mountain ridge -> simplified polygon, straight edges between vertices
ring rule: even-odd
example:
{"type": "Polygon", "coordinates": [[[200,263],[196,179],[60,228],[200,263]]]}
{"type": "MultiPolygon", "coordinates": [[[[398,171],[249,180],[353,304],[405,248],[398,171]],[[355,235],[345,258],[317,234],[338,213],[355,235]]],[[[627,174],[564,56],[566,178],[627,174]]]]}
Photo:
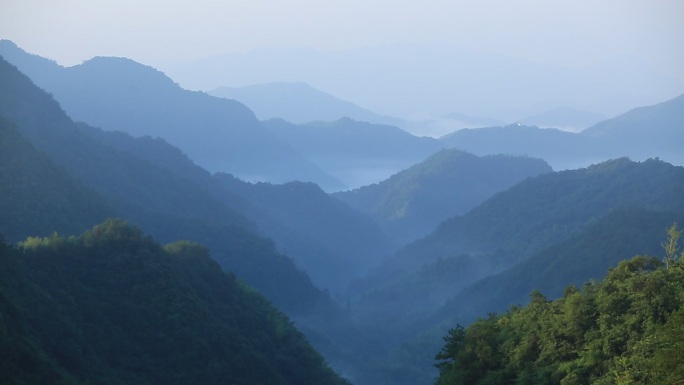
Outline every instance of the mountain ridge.
{"type": "Polygon", "coordinates": [[[388,124],[400,126],[404,123],[401,119],[380,115],[359,106],[351,102],[343,100],[315,88],[303,82],[271,82],[239,87],[219,87],[207,92],[208,94],[219,97],[237,100],[248,106],[257,116],[261,120],[280,118],[295,124],[302,124],[314,121],[333,121],[346,117],[356,120],[379,124],[388,124]]]}
{"type": "Polygon", "coordinates": [[[27,66],[22,68],[39,86],[52,94],[72,119],[112,131],[121,131],[140,136],[147,135],[162,138],[181,149],[198,164],[210,171],[229,172],[248,180],[266,180],[274,182],[285,182],[295,179],[314,181],[325,187],[342,188],[342,184],[321,170],[291,148],[268,133],[249,109],[239,102],[215,97],[201,92],[184,90],[160,71],[125,58],[97,57],[75,66],[64,68],[44,58],[42,66],[27,65],[26,61],[40,61],[39,57],[33,56],[10,44],[2,44],[0,48],[0,55],[13,58],[15,64],[27,66]]]}

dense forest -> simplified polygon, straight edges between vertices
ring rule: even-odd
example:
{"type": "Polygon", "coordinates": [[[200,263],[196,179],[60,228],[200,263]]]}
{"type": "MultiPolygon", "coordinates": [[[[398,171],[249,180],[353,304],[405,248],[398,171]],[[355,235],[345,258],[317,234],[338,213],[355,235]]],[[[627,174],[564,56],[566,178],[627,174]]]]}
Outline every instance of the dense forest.
{"type": "Polygon", "coordinates": [[[97,58],[69,68],[23,51],[10,42],[0,41],[0,258],[0,377],[12,383],[177,383],[415,385],[460,383],[545,384],[663,383],[684,381],[683,364],[675,353],[682,350],[682,265],[675,227],[671,227],[666,260],[629,256],[659,255],[664,228],[684,221],[684,167],[672,163],[670,148],[680,143],[684,96],[610,119],[580,134],[516,124],[459,131],[441,139],[416,137],[396,127],[344,118],[328,122],[293,123],[278,119],[260,121],[245,105],[182,88],[159,70],[122,58],[97,58]],[[362,180],[374,182],[352,190],[331,192],[362,180]],[[554,160],[586,166],[559,171],[554,160]]]}
{"type": "Polygon", "coordinates": [[[277,384],[346,384],[324,362],[322,358],[284,315],[276,310],[260,295],[230,274],[224,273],[210,257],[205,247],[188,241],[180,241],[162,246],[139,230],[120,220],[109,220],[76,237],[30,237],[16,246],[0,243],[0,375],[4,384],[85,384],[89,383],[130,384],[186,384],[190,383],[277,384]]]}
{"type": "Polygon", "coordinates": [[[576,286],[568,286],[560,299],[550,301],[539,291],[532,292],[529,304],[523,307],[513,307],[503,315],[491,314],[486,318],[481,318],[466,327],[458,326],[450,330],[445,339],[445,344],[437,356],[440,373],[436,385],[473,384],[657,384],[670,385],[684,382],[684,269],[684,252],[678,254],[680,232],[674,224],[668,231],[668,240],[663,243],[666,255],[662,261],[655,257],[638,256],[619,263],[602,281],[586,283],[581,289],[576,286]]]}

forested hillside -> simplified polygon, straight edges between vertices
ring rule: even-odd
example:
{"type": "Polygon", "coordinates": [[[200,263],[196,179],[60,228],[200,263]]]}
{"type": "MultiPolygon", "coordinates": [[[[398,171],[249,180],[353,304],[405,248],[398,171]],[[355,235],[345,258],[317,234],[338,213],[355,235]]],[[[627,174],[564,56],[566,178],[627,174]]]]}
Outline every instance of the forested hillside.
{"type": "Polygon", "coordinates": [[[241,103],[183,89],[160,71],[125,58],[97,57],[75,66],[64,68],[48,60],[26,53],[9,41],[0,41],[0,54],[32,79],[39,87],[52,94],[71,118],[102,129],[122,131],[137,136],[161,137],[182,150],[195,162],[207,170],[229,172],[249,180],[261,180],[284,182],[294,179],[313,181],[332,188],[342,188],[341,184],[263,128],[252,112],[241,103]]]}
{"type": "Polygon", "coordinates": [[[650,382],[658,376],[676,382],[681,376],[662,377],[663,371],[679,372],[682,362],[661,360],[659,354],[672,354],[661,338],[676,340],[672,322],[681,322],[681,277],[672,272],[681,267],[670,252],[666,265],[642,257],[618,266],[603,283],[595,283],[627,256],[660,254],[663,228],[684,221],[684,168],[667,163],[680,144],[681,98],[630,112],[580,133],[518,125],[459,131],[450,137],[459,148],[442,150],[446,139],[419,138],[392,126],[343,119],[294,125],[279,118],[262,123],[242,104],[183,89],[159,71],[124,58],[96,58],[69,68],[22,51],[10,42],[0,40],[0,47],[44,89],[0,57],[0,356],[0,377],[19,383],[214,383],[232,373],[235,384],[343,383],[308,345],[314,346],[332,368],[356,385],[426,385],[435,379],[434,356],[447,329],[474,322],[472,328],[455,328],[441,357],[444,383],[573,383],[650,382]],[[550,164],[629,155],[643,141],[637,161],[621,157],[577,169],[552,172],[550,164]],[[277,175],[282,184],[241,180],[257,168],[277,175]],[[344,188],[330,173],[351,185],[392,175],[387,180],[348,191],[329,193],[344,188]],[[208,164],[218,158],[249,173],[227,174],[208,164]],[[609,315],[625,321],[614,335],[601,301],[616,309],[609,315]],[[635,318],[619,318],[633,302],[635,318]],[[477,149],[498,155],[475,155],[463,149],[477,149]],[[625,281],[631,292],[615,297],[625,281]]]}
{"type": "Polygon", "coordinates": [[[344,294],[350,281],[365,274],[372,268],[376,267],[382,259],[396,250],[399,246],[389,238],[370,217],[354,210],[345,204],[327,194],[315,184],[295,181],[279,185],[267,183],[247,183],[227,174],[217,173],[213,178],[229,191],[237,195],[254,208],[249,214],[263,231],[278,242],[279,247],[295,257],[297,264],[309,274],[316,285],[338,295],[344,294]]]}
{"type": "Polygon", "coordinates": [[[428,234],[436,228],[439,223],[451,217],[464,214],[498,192],[503,191],[527,178],[552,171],[551,167],[540,159],[503,155],[479,157],[462,151],[451,149],[438,152],[421,162],[400,172],[381,182],[349,191],[332,194],[351,206],[369,214],[380,224],[387,233],[393,235],[400,243],[405,244],[428,234]]]}
{"type": "Polygon", "coordinates": [[[663,263],[658,258],[639,256],[619,263],[602,281],[586,283],[581,289],[576,286],[567,286],[561,298],[550,302],[539,290],[531,293],[531,301],[526,307],[513,307],[502,315],[491,314],[486,318],[481,318],[465,328],[459,325],[449,331],[442,349],[437,356],[440,373],[436,385],[469,384],[479,385],[512,383],[525,384],[676,384],[684,381],[684,290],[684,253],[678,254],[679,246],[677,242],[680,232],[673,225],[669,230],[669,238],[665,243],[665,258],[663,263]]]}
{"type": "Polygon", "coordinates": [[[67,117],[56,102],[8,63],[0,60],[0,114],[16,123],[17,132],[56,166],[56,172],[44,178],[27,178],[34,173],[41,175],[40,155],[26,163],[26,156],[32,154],[10,151],[2,154],[8,161],[1,166],[13,183],[7,186],[7,191],[46,191],[36,203],[49,209],[39,213],[31,213],[23,195],[15,193],[2,196],[2,206],[12,209],[0,217],[0,228],[9,229],[6,236],[9,241],[16,242],[32,234],[48,236],[54,231],[66,235],[78,234],[102,219],[94,209],[64,215],[75,220],[66,222],[55,216],[61,211],[70,210],[69,200],[83,196],[77,205],[87,205],[89,196],[78,191],[92,189],[90,195],[101,198],[107,210],[138,226],[162,242],[185,239],[206,245],[214,258],[224,270],[232,272],[255,288],[280,310],[286,312],[334,364],[348,366],[353,359],[339,343],[331,343],[330,339],[348,342],[362,340],[353,329],[340,306],[311,282],[310,277],[287,256],[280,252],[273,241],[256,234],[258,227],[243,215],[255,213],[249,202],[225,189],[222,184],[162,140],[147,138],[135,139],[126,134],[107,132],[82,124],[76,124],[67,117]],[[38,234],[30,228],[32,218],[45,219],[37,229],[45,232],[38,234]],[[64,186],[75,182],[76,188],[56,189],[52,182],[56,180],[64,186]],[[12,210],[26,207],[25,217],[11,216],[12,210]],[[27,175],[16,178],[20,172],[27,175]]]}
{"type": "Polygon", "coordinates": [[[451,318],[465,324],[488,312],[503,312],[512,304],[526,303],[530,292],[537,290],[544,292],[546,296],[553,299],[561,296],[565,287],[571,284],[579,286],[588,281],[602,279],[607,271],[624,259],[626,254],[635,253],[642,255],[657,255],[663,250],[660,243],[663,233],[663,228],[672,223],[684,223],[684,212],[656,211],[640,208],[615,210],[589,224],[578,234],[564,241],[551,245],[511,268],[497,274],[485,278],[467,287],[460,293],[449,301],[440,312],[444,318],[451,318]]]}
{"type": "Polygon", "coordinates": [[[639,163],[623,159],[601,164],[585,169],[546,174],[524,181],[508,190],[497,194],[467,214],[444,222],[435,233],[404,248],[373,273],[356,282],[352,289],[352,318],[365,328],[387,335],[388,348],[381,355],[381,362],[388,372],[405,383],[426,383],[434,374],[429,371],[431,352],[448,326],[460,323],[465,325],[488,312],[503,311],[513,304],[526,303],[530,291],[541,288],[550,295],[559,295],[567,284],[601,278],[607,269],[624,258],[625,253],[657,253],[661,236],[653,232],[684,219],[684,169],[654,160],[639,163]]]}
{"type": "Polygon", "coordinates": [[[267,300],[220,269],[203,246],[185,240],[162,246],[139,230],[119,220],[109,220],[76,237],[29,237],[16,248],[0,241],[0,363],[0,376],[4,384],[74,384],[97,383],[176,384],[198,383],[271,384],[346,384],[344,380],[334,374],[284,315],[270,306],[267,300]]]}
{"type": "MultiPolygon", "coordinates": [[[[187,174],[178,174],[158,159],[155,163],[141,159],[134,149],[110,146],[92,136],[95,129],[76,124],[67,117],[56,102],[5,61],[0,61],[0,79],[5,86],[0,91],[0,114],[13,121],[21,134],[77,180],[100,194],[118,215],[146,230],[156,238],[166,243],[178,239],[188,239],[205,244],[212,250],[212,255],[224,269],[234,272],[254,286],[285,311],[307,311],[318,306],[320,301],[325,301],[325,296],[314,287],[305,273],[297,269],[292,260],[276,252],[273,242],[254,235],[255,226],[217,193],[198,183],[187,174]]],[[[59,226],[57,222],[43,224],[52,230],[69,235],[72,228],[59,226]]],[[[26,232],[9,239],[15,241],[33,234],[27,228],[26,232]]],[[[50,179],[36,180],[35,188],[41,188],[50,179]]],[[[76,229],[76,233],[83,231],[88,227],[76,229]]],[[[7,165],[19,165],[14,160],[7,165]]],[[[9,221],[10,217],[3,217],[2,221],[9,221]]]]}
{"type": "Polygon", "coordinates": [[[30,234],[48,235],[57,230],[70,234],[76,234],[116,214],[115,210],[109,206],[104,198],[69,175],[66,170],[56,164],[47,156],[36,149],[22,136],[14,125],[0,116],[0,198],[0,212],[2,216],[0,223],[0,233],[8,240],[18,240],[30,234]]]}
{"type": "Polygon", "coordinates": [[[504,192],[496,195],[463,216],[456,216],[444,222],[430,235],[408,246],[397,255],[396,261],[413,265],[420,264],[460,252],[492,256],[484,259],[500,267],[509,266],[554,243],[565,240],[589,222],[619,208],[644,207],[660,210],[684,211],[684,168],[653,159],[642,162],[635,162],[622,158],[593,165],[587,168],[546,174],[524,181],[504,192]]]}

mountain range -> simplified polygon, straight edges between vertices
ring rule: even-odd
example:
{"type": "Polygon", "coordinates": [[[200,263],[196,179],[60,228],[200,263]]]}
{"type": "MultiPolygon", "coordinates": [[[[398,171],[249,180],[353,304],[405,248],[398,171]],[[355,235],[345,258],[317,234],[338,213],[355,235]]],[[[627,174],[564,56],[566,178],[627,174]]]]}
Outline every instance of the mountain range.
{"type": "MultiPolygon", "coordinates": [[[[318,382],[337,383],[291,326],[298,328],[334,369],[356,384],[429,384],[435,378],[434,359],[446,330],[527,300],[530,290],[543,289],[552,297],[562,295],[565,286],[600,278],[618,261],[640,253],[657,254],[665,229],[684,218],[684,167],[670,164],[681,146],[682,97],[653,106],[637,109],[577,133],[520,125],[461,130],[442,140],[412,136],[396,127],[344,118],[330,122],[289,123],[279,118],[261,122],[242,104],[182,89],[158,71],[124,59],[98,58],[69,70],[0,42],[0,47],[40,77],[92,93],[92,107],[115,120],[160,133],[138,136],[74,121],[62,108],[60,99],[38,88],[31,79],[6,61],[0,60],[0,221],[2,263],[9,267],[0,272],[2,319],[0,346],[17,362],[32,362],[64,383],[85,372],[95,382],[124,375],[120,382],[139,382],[160,371],[130,371],[130,362],[176,362],[173,367],[196,371],[209,360],[193,354],[223,349],[223,338],[234,332],[248,336],[242,343],[260,345],[242,357],[271,357],[268,383],[280,383],[274,377],[296,375],[286,357],[313,363],[312,371],[330,378],[318,382]],[[206,119],[193,115],[217,108],[227,122],[240,120],[342,185],[363,184],[350,170],[373,172],[379,182],[342,193],[304,180],[270,183],[243,180],[241,176],[205,168],[163,134],[162,120],[146,119],[144,107],[156,119],[181,100],[193,108],[166,112],[183,122],[206,119]],[[134,298],[126,290],[140,286],[137,273],[170,294],[166,297],[151,289],[134,298]],[[136,322],[149,343],[127,340],[125,322],[136,322]],[[89,341],[104,338],[91,325],[102,323],[115,339],[105,338],[104,351],[89,341]],[[135,108],[121,95],[97,95],[108,92],[141,92],[135,108]],[[236,326],[230,331],[214,327],[218,324],[263,326],[261,334],[236,326]],[[237,297],[236,307],[257,309],[253,313],[230,310],[224,297],[237,297]],[[592,166],[562,170],[561,162],[581,164],[595,158],[592,166]],[[113,363],[107,354],[129,348],[134,350],[113,363]],[[194,329],[215,333],[215,343],[195,333],[194,329]],[[144,317],[126,316],[121,307],[140,310],[144,317]],[[162,355],[137,355],[149,348],[164,350],[162,355]],[[73,362],[83,362],[94,371],[75,370],[73,362]],[[288,315],[289,321],[265,304],[266,300],[288,315]],[[20,311],[26,303],[43,304],[29,309],[33,314],[20,311]],[[162,328],[143,323],[163,318],[162,328]],[[169,339],[149,331],[153,328],[174,337],[169,339]],[[169,349],[168,340],[177,340],[179,349],[169,349]],[[180,359],[173,352],[185,352],[194,356],[180,359]],[[209,341],[207,350],[191,341],[209,341]],[[499,153],[488,156],[468,147],[499,153]],[[125,79],[137,79],[138,91],[125,79]],[[105,321],[97,314],[115,314],[105,321]],[[124,119],[115,115],[139,112],[124,119]],[[106,289],[120,281],[117,291],[106,289]],[[181,328],[189,318],[192,328],[181,328]],[[279,349],[293,348],[291,356],[279,349]],[[52,337],[66,335],[63,343],[52,337]],[[540,137],[540,146],[529,145],[540,137]]],[[[209,135],[218,148],[226,137],[209,135]]]]}
{"type": "Polygon", "coordinates": [[[346,184],[351,189],[382,180],[399,171],[423,160],[442,148],[443,144],[436,139],[425,137],[416,137],[394,126],[375,124],[357,121],[349,118],[342,118],[331,122],[312,122],[305,124],[295,125],[279,119],[265,121],[264,125],[269,132],[294,148],[320,167],[346,184]]]}
{"type": "Polygon", "coordinates": [[[3,358],[0,369],[4,384],[28,383],[75,384],[89,383],[185,384],[190,382],[221,383],[227,379],[236,384],[264,383],[277,384],[349,384],[328,367],[322,358],[282,313],[278,312],[262,297],[242,284],[233,276],[224,272],[209,258],[207,248],[183,240],[163,246],[121,220],[109,220],[76,237],[62,238],[58,236],[29,238],[15,248],[0,241],[0,326],[0,350],[3,358]]]}
{"type": "Polygon", "coordinates": [[[314,121],[333,121],[343,118],[349,118],[354,120],[387,125],[401,126],[405,123],[400,119],[387,116],[382,116],[357,105],[316,89],[303,82],[274,82],[238,87],[220,87],[207,91],[210,95],[239,101],[251,109],[260,120],[266,120],[278,118],[297,124],[308,123],[314,121]]]}
{"type": "Polygon", "coordinates": [[[684,94],[670,100],[650,106],[646,106],[634,109],[610,119],[601,121],[577,133],[551,128],[540,128],[536,126],[527,126],[519,123],[511,125],[459,130],[439,138],[449,147],[456,148],[479,155],[500,154],[516,154],[542,158],[557,170],[585,167],[605,160],[623,157],[639,160],[658,157],[674,164],[684,165],[684,159],[680,149],[684,139],[681,128],[683,116],[681,112],[684,107],[684,94]]]}
{"type": "Polygon", "coordinates": [[[428,383],[435,373],[428,368],[440,337],[456,324],[467,324],[489,312],[500,312],[515,304],[525,304],[531,291],[544,288],[551,296],[559,296],[567,284],[578,284],[603,277],[608,267],[630,255],[645,253],[657,254],[666,229],[684,216],[684,168],[653,159],[641,163],[618,159],[582,169],[543,174],[526,180],[493,196],[463,216],[455,216],[443,222],[429,235],[405,246],[372,273],[354,283],[351,289],[352,319],[364,328],[387,335],[383,363],[393,366],[395,374],[409,383],[428,383]],[[664,186],[656,190],[651,186],[664,186]]]}
{"type": "Polygon", "coordinates": [[[420,44],[400,43],[337,51],[326,51],[298,48],[263,49],[204,58],[163,69],[173,78],[185,87],[192,89],[210,90],[220,86],[238,87],[275,82],[302,82],[381,114],[395,116],[405,120],[418,120],[434,118],[456,111],[468,115],[494,118],[508,123],[562,106],[598,113],[608,117],[615,116],[634,107],[653,104],[680,94],[684,88],[681,77],[668,76],[636,57],[612,57],[586,68],[558,67],[519,58],[468,50],[453,44],[420,44]]]}
{"type": "Polygon", "coordinates": [[[372,216],[383,228],[389,234],[404,244],[426,235],[436,228],[439,223],[453,216],[465,214],[491,196],[510,187],[527,178],[552,171],[551,167],[542,160],[522,157],[500,155],[480,157],[455,149],[441,151],[422,162],[399,172],[379,183],[333,194],[337,198],[355,208],[372,216]]]}
{"type": "Polygon", "coordinates": [[[342,184],[321,170],[291,148],[268,133],[248,108],[237,102],[183,89],[161,72],[128,59],[99,57],[67,69],[47,60],[28,54],[9,41],[1,41],[0,54],[27,74],[38,86],[51,93],[72,119],[111,131],[121,131],[136,136],[161,137],[180,149],[199,165],[211,172],[221,171],[232,173],[246,180],[285,182],[292,180],[315,181],[323,186],[335,189],[343,188],[342,184]]]}

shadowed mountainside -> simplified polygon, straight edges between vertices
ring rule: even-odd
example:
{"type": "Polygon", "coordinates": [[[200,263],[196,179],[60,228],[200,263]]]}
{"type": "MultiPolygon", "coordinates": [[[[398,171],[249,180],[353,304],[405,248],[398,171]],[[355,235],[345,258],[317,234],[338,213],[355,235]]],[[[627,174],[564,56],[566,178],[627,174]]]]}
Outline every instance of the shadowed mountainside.
{"type": "Polygon", "coordinates": [[[334,373],[285,316],[277,311],[260,295],[220,269],[203,246],[185,241],[174,242],[163,247],[139,230],[119,220],[109,220],[76,237],[29,238],[17,249],[0,242],[0,352],[3,358],[0,367],[3,382],[9,384],[32,383],[70,384],[95,383],[185,384],[190,382],[221,383],[228,379],[235,384],[348,384],[334,373]]]}
{"type": "Polygon", "coordinates": [[[332,195],[355,208],[372,216],[387,232],[404,244],[428,234],[441,222],[455,215],[462,215],[478,205],[494,194],[510,187],[524,179],[553,171],[544,161],[530,158],[500,155],[480,157],[454,149],[439,152],[420,163],[398,173],[379,183],[332,195]]]}
{"type": "Polygon", "coordinates": [[[220,171],[229,172],[247,180],[265,180],[275,182],[286,182],[292,180],[313,181],[327,188],[342,188],[341,183],[311,163],[289,146],[281,142],[263,128],[252,112],[241,103],[183,89],[159,71],[125,58],[97,57],[75,66],[64,68],[51,61],[33,56],[23,51],[10,42],[3,40],[0,44],[0,54],[27,74],[38,86],[51,93],[71,118],[108,130],[116,130],[139,136],[161,137],[182,150],[199,165],[212,172],[220,171]]]}

